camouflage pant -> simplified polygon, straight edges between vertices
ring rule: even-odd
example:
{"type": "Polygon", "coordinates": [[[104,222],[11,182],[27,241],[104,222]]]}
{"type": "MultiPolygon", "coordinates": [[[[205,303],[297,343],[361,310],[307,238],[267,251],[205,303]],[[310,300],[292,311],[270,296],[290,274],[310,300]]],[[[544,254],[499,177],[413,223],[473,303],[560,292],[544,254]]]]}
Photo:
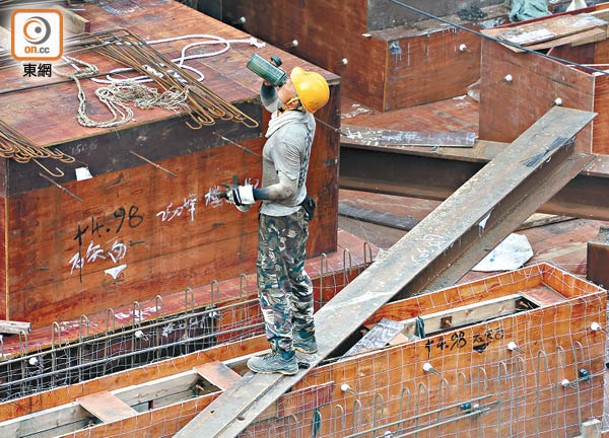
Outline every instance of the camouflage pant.
{"type": "Polygon", "coordinates": [[[308,231],[308,221],[305,217],[304,209],[301,209],[289,216],[277,217],[260,214],[258,236],[257,281],[261,308],[265,321],[267,339],[278,350],[289,357],[293,355],[292,342],[292,335],[306,339],[314,334],[313,307],[313,293],[311,280],[304,269],[308,231]]]}

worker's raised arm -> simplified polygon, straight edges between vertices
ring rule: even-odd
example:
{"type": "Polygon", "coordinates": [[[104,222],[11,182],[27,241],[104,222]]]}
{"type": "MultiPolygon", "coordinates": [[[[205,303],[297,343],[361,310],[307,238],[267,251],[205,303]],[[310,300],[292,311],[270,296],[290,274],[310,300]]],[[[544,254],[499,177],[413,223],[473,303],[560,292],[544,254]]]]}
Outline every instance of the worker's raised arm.
{"type": "Polygon", "coordinates": [[[278,174],[279,182],[263,188],[253,190],[255,200],[260,200],[279,201],[288,199],[296,194],[298,186],[297,185],[297,178],[293,179],[279,170],[278,174]]]}
{"type": "Polygon", "coordinates": [[[274,86],[263,83],[260,94],[262,103],[266,110],[270,112],[270,113],[274,113],[282,104],[278,97],[277,89],[274,86]]]}

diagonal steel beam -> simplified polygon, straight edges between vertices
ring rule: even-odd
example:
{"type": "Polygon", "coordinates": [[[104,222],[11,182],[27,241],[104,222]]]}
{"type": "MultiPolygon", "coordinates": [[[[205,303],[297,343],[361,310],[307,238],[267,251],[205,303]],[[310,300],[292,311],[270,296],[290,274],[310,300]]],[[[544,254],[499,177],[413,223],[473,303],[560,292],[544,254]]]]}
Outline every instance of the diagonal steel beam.
{"type": "MultiPolygon", "coordinates": [[[[460,188],[434,211],[429,221],[422,222],[418,234],[426,239],[438,238],[441,233],[459,232],[460,236],[457,242],[445,248],[442,255],[432,260],[394,299],[401,299],[426,290],[436,290],[453,285],[481,260],[506,237],[517,228],[544,203],[581,172],[581,170],[595,158],[590,154],[573,153],[574,141],[558,137],[548,148],[556,147],[560,143],[559,149],[551,157],[547,156],[541,159],[542,163],[537,170],[521,180],[507,175],[501,187],[493,184],[484,185],[484,181],[491,182],[497,170],[492,161],[460,188]],[[460,202],[460,199],[474,199],[478,197],[495,199],[495,205],[488,209],[479,222],[473,223],[463,219],[471,216],[472,210],[476,211],[472,205],[460,202]]],[[[525,149],[518,150],[515,143],[502,155],[501,160],[520,160],[525,149]]],[[[412,236],[411,244],[417,245],[416,240],[417,236],[412,236]]]]}
{"type": "MultiPolygon", "coordinates": [[[[474,258],[491,250],[493,242],[498,242],[514,229],[511,216],[527,215],[548,199],[589,162],[587,157],[573,154],[573,137],[595,117],[594,113],[562,108],[553,108],[520,137],[466,183],[328,303],[318,311],[315,317],[319,351],[311,361],[311,367],[316,366],[383,305],[398,295],[407,296],[412,292],[432,287],[465,274],[474,258]]],[[[306,375],[306,369],[293,376],[269,375],[249,373],[225,392],[175,436],[180,437],[234,437],[246,428],[270,405],[306,375]]]]}

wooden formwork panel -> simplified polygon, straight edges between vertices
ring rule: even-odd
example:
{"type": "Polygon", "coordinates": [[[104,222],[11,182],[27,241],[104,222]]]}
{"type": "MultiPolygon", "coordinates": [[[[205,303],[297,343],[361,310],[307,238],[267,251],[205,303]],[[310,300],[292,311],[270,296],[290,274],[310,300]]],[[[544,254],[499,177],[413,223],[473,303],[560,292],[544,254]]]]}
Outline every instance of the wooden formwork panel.
{"type": "Polygon", "coordinates": [[[0,315],[5,315],[7,306],[7,266],[8,258],[7,254],[6,237],[7,230],[6,225],[6,219],[7,215],[6,206],[6,174],[7,164],[5,160],[0,160],[0,315]]]}
{"type": "Polygon", "coordinates": [[[293,40],[298,40],[298,46],[288,49],[293,53],[341,76],[342,93],[377,109],[383,109],[387,74],[386,69],[387,43],[375,37],[368,37],[361,35],[367,33],[367,2],[363,0],[352,1],[347,8],[342,2],[327,0],[318,0],[302,3],[296,0],[290,0],[289,5],[283,0],[256,2],[231,0],[223,2],[224,20],[231,21],[243,16],[247,20],[243,28],[247,31],[281,48],[290,46],[293,40]],[[342,64],[342,59],[347,59],[348,64],[342,64]]]}
{"type": "MultiPolygon", "coordinates": [[[[498,296],[514,289],[535,296],[535,288],[556,287],[569,298],[526,312],[449,331],[395,347],[361,355],[317,368],[294,387],[294,391],[324,382],[335,382],[331,403],[299,413],[297,427],[303,435],[317,427],[320,436],[337,437],[374,430],[373,436],[402,431],[425,437],[449,437],[472,434],[484,436],[543,435],[578,436],[579,418],[599,418],[603,415],[604,333],[590,331],[590,322],[599,321],[605,325],[606,294],[593,285],[550,267],[544,267],[540,272],[522,271],[467,285],[417,297],[384,306],[372,319],[376,321],[388,316],[398,321],[404,316],[420,315],[431,308],[453,307],[470,302],[476,294],[498,296]],[[479,415],[465,416],[476,404],[482,410],[479,415]],[[424,363],[432,364],[435,373],[425,372],[424,363]],[[518,351],[509,351],[508,342],[517,343],[518,351]],[[591,378],[578,380],[583,368],[591,378]]],[[[246,430],[256,436],[271,428],[279,436],[296,423],[288,418],[266,421],[260,418],[246,430]]]]}
{"type": "MultiPolygon", "coordinates": [[[[558,435],[577,436],[580,420],[601,417],[603,412],[603,390],[605,331],[590,331],[592,321],[606,326],[606,291],[550,265],[541,264],[386,305],[371,321],[387,317],[397,320],[428,314],[443,308],[457,307],[511,294],[515,290],[535,301],[545,289],[556,297],[535,308],[499,318],[435,333],[394,346],[342,359],[317,367],[265,412],[246,431],[252,436],[288,436],[292,434],[342,437],[352,434],[371,434],[380,436],[387,431],[415,433],[422,437],[452,437],[464,435],[497,436],[530,435],[551,436],[558,435]],[[426,371],[423,364],[431,364],[433,372],[426,371]],[[511,341],[517,345],[516,349],[508,348],[511,341]]],[[[189,370],[194,364],[227,359],[232,354],[253,352],[264,342],[260,337],[251,340],[215,348],[203,354],[197,353],[84,383],[27,398],[28,403],[16,401],[11,405],[22,406],[21,414],[67,403],[74,398],[107,388],[114,383],[118,389],[189,370]]],[[[217,392],[137,414],[132,418],[75,432],[69,436],[128,436],[134,433],[175,434],[216,397],[217,392]]],[[[21,412],[11,406],[12,416],[21,412]]]]}
{"type": "MultiPolygon", "coordinates": [[[[215,125],[194,131],[185,125],[190,117],[157,108],[150,110],[135,110],[136,120],[116,129],[84,128],[75,121],[78,102],[76,85],[59,77],[24,79],[19,67],[1,71],[0,86],[4,91],[0,119],[38,145],[56,147],[76,158],[76,165],[44,162],[51,170],[58,164],[66,173],[54,181],[83,200],[79,202],[39,175],[45,172],[33,163],[21,164],[7,160],[1,183],[5,196],[0,219],[2,258],[0,265],[0,300],[0,318],[30,321],[40,326],[163,294],[253,271],[256,249],[257,210],[243,214],[226,204],[218,208],[205,204],[209,191],[234,178],[260,180],[261,149],[265,139],[263,133],[269,115],[262,110],[258,95],[261,80],[244,66],[253,53],[275,53],[274,48],[257,49],[250,45],[234,43],[226,55],[191,62],[206,75],[203,84],[261,124],[256,128],[218,119],[215,125]],[[76,182],[74,167],[87,166],[94,178],[76,182]],[[131,150],[176,174],[176,178],[132,155],[131,150]],[[251,152],[229,142],[236,141],[251,152]]],[[[230,39],[247,38],[246,34],[176,2],[165,4],[144,0],[131,8],[104,8],[96,4],[84,4],[82,15],[91,21],[92,32],[124,26],[148,40],[204,33],[230,39]]],[[[307,184],[309,192],[318,200],[318,211],[310,229],[309,256],[336,251],[338,187],[337,181],[339,134],[319,123],[313,149],[307,184]]],[[[340,89],[337,77],[278,49],[287,66],[301,65],[326,75],[331,85],[330,103],[316,115],[321,121],[338,127],[340,118],[340,89]]],[[[87,111],[96,121],[108,119],[108,113],[93,95],[99,84],[81,80],[87,100],[87,111]]],[[[93,52],[79,52],[74,56],[98,66],[104,73],[121,65],[93,52]]],[[[193,41],[181,40],[154,47],[171,59],[179,55],[184,45],[193,41]]]]}
{"type": "Polygon", "coordinates": [[[376,36],[381,36],[387,43],[387,83],[383,110],[390,111],[441,100],[465,94],[468,87],[480,78],[480,37],[462,30],[444,29],[411,36],[407,35],[401,37],[394,32],[396,38],[392,40],[389,32],[378,32],[376,36]]]}
{"type": "Polygon", "coordinates": [[[82,203],[51,187],[15,196],[9,199],[9,314],[11,319],[28,320],[38,325],[49,325],[60,316],[64,319],[94,312],[102,307],[114,307],[191,285],[203,284],[220,275],[235,276],[253,264],[256,250],[256,212],[242,214],[228,205],[217,208],[205,205],[205,194],[218,183],[231,181],[233,173],[259,178],[259,164],[254,156],[235,151],[234,147],[226,146],[163,161],[162,165],[179,175],[177,179],[146,165],[100,175],[93,179],[64,185],[83,199],[82,203]]]}
{"type": "MultiPolygon", "coordinates": [[[[242,213],[226,203],[217,208],[206,204],[206,195],[218,185],[231,182],[233,175],[260,180],[260,158],[229,144],[158,162],[179,176],[174,177],[146,164],[99,175],[90,180],[64,183],[64,187],[82,198],[80,202],[52,186],[21,193],[8,198],[7,224],[8,269],[9,287],[7,312],[11,319],[26,320],[39,325],[47,325],[58,319],[70,319],[108,307],[115,307],[187,287],[232,277],[253,270],[257,244],[257,211],[242,213]]],[[[319,209],[310,229],[309,256],[336,250],[337,217],[336,213],[337,193],[336,173],[338,148],[320,133],[314,146],[308,180],[308,190],[318,201],[319,209]]],[[[245,146],[256,153],[261,154],[263,138],[241,142],[245,146]]]]}
{"type": "MultiPolygon", "coordinates": [[[[609,121],[609,79],[606,74],[598,73],[588,70],[578,69],[594,78],[594,95],[593,99],[594,111],[598,113],[597,118],[593,121],[592,152],[602,154],[609,154],[609,129],[607,129],[609,121]]],[[[594,69],[604,70],[609,62],[609,40],[604,40],[595,43],[582,46],[575,46],[566,45],[553,48],[549,53],[553,56],[575,63],[584,64],[592,64],[594,69]]]]}
{"type": "MultiPolygon", "coordinates": [[[[342,3],[328,0],[317,0],[288,6],[277,0],[269,2],[248,2],[240,0],[229,0],[222,3],[223,20],[236,23],[243,16],[246,20],[244,24],[238,24],[249,32],[314,62],[342,77],[343,92],[350,97],[380,111],[389,111],[436,101],[464,94],[468,86],[480,78],[480,37],[467,32],[448,27],[405,8],[382,1],[356,1],[345,7],[342,3]],[[427,20],[425,25],[413,24],[423,19],[427,20]],[[291,47],[293,40],[299,41],[297,47],[291,47]],[[468,48],[463,51],[458,48],[463,44],[468,48]],[[341,63],[344,58],[348,64],[341,63]]],[[[455,14],[463,5],[452,2],[437,2],[422,0],[410,5],[440,16],[455,14]]],[[[484,7],[499,4],[499,1],[482,1],[469,4],[484,7]]],[[[490,14],[505,14],[505,8],[487,8],[490,14]]],[[[450,16],[451,20],[466,26],[473,26],[455,16],[450,16]]]]}
{"type": "MultiPolygon", "coordinates": [[[[482,44],[480,101],[479,112],[479,139],[506,142],[511,142],[525,131],[555,104],[555,99],[560,98],[563,106],[588,111],[595,111],[595,78],[591,75],[575,69],[553,60],[525,53],[516,53],[492,41],[484,40],[482,44]],[[506,75],[511,75],[511,81],[505,81],[506,75]]],[[[592,129],[596,131],[598,123],[594,121],[591,127],[587,127],[577,135],[576,150],[583,152],[592,152],[592,129]]]]}
{"type": "MultiPolygon", "coordinates": [[[[593,139],[592,152],[599,154],[609,154],[609,77],[605,74],[601,74],[594,77],[595,82],[594,111],[599,114],[593,123],[593,139]]],[[[609,56],[602,61],[609,62],[609,56]]]]}
{"type": "MultiPolygon", "coordinates": [[[[260,351],[268,347],[267,337],[255,335],[264,329],[253,329],[250,336],[239,342],[234,342],[234,331],[262,321],[256,290],[252,287],[248,293],[220,304],[216,311],[222,315],[216,327],[217,335],[217,345],[166,361],[158,362],[153,365],[134,368],[125,373],[110,373],[94,379],[59,387],[0,404],[0,422],[66,404],[79,397],[83,397],[101,391],[110,391],[124,386],[144,384],[149,381],[168,377],[177,372],[187,371],[197,366],[215,361],[225,361],[260,351]],[[232,311],[223,308],[233,306],[232,311]]],[[[358,275],[360,258],[356,258],[354,269],[349,273],[349,266],[344,267],[345,271],[340,270],[338,256],[334,255],[332,261],[321,257],[321,271],[317,271],[318,266],[312,266],[309,271],[313,278],[316,306],[326,302],[358,275]]],[[[107,323],[106,319],[96,319],[92,315],[90,335],[103,335],[114,329],[112,324],[104,331],[107,323]]],[[[47,333],[46,343],[40,343],[40,339],[30,338],[29,353],[57,348],[51,344],[52,340],[47,333]]],[[[68,333],[53,338],[67,343],[76,342],[77,338],[68,333]]],[[[170,300],[164,299],[164,315],[172,313],[170,300]]],[[[116,309],[116,315],[127,315],[133,312],[129,309],[116,309]]],[[[115,325],[119,329],[130,327],[131,323],[120,321],[115,325]]],[[[230,294],[229,285],[220,283],[218,289],[230,294]]],[[[12,349],[6,338],[4,348],[5,354],[12,349]]],[[[143,313],[148,313],[147,307],[142,307],[143,313]]]]}

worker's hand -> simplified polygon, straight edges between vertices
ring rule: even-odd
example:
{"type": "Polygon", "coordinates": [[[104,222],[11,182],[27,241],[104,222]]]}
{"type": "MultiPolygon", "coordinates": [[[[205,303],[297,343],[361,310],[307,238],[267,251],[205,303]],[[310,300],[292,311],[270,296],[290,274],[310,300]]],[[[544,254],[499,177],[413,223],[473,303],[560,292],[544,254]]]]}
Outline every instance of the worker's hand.
{"type": "Polygon", "coordinates": [[[229,203],[233,204],[238,207],[251,207],[255,202],[253,191],[253,186],[249,184],[236,186],[232,185],[225,185],[227,188],[222,197],[225,197],[229,203]]]}

